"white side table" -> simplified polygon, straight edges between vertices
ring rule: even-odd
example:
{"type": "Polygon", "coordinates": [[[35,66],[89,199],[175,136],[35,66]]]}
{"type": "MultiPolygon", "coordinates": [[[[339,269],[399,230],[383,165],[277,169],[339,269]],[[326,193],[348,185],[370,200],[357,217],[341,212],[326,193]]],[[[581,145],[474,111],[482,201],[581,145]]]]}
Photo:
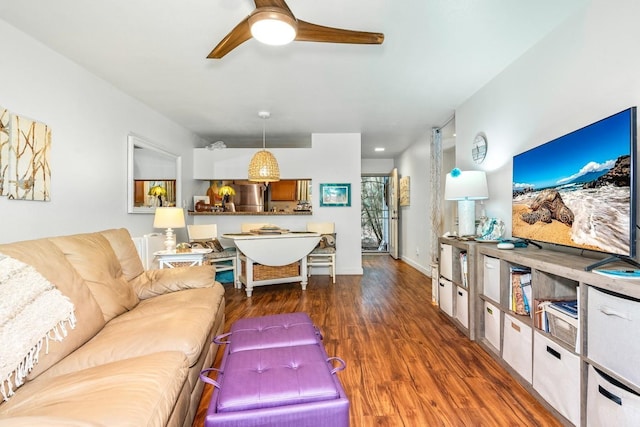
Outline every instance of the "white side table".
{"type": "Polygon", "coordinates": [[[181,252],[179,253],[175,251],[158,251],[154,253],[154,255],[158,261],[160,269],[167,268],[171,268],[187,266],[199,266],[203,264],[203,261],[206,254],[211,252],[211,249],[193,249],[189,252],[181,252]]]}

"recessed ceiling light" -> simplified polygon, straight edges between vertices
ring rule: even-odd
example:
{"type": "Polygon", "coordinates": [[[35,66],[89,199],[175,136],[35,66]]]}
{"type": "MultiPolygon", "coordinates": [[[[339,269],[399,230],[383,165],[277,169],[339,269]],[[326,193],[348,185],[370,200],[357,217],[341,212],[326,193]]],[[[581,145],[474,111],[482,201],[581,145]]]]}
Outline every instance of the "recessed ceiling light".
{"type": "Polygon", "coordinates": [[[385,149],[384,147],[376,147],[374,150],[374,151],[378,152],[382,152],[386,150],[385,149]]]}

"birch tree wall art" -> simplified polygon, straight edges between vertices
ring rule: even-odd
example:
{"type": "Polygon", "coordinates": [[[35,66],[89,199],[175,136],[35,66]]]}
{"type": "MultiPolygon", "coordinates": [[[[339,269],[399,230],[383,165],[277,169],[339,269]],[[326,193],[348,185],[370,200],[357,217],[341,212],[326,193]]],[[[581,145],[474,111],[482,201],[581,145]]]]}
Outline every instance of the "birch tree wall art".
{"type": "Polygon", "coordinates": [[[8,195],[9,167],[10,139],[9,129],[10,119],[10,114],[7,109],[0,107],[0,196],[4,196],[8,195]]]}
{"type": "Polygon", "coordinates": [[[0,107],[0,195],[7,196],[12,200],[50,201],[50,183],[51,173],[49,163],[49,155],[51,147],[51,130],[46,124],[12,114],[7,110],[0,107]]]}

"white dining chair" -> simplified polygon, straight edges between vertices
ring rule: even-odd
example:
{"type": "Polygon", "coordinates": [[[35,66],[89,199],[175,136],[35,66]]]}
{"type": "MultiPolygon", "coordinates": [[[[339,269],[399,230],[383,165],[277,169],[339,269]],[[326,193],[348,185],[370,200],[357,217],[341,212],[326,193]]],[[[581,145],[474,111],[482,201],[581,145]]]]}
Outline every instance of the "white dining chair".
{"type": "Polygon", "coordinates": [[[187,231],[190,244],[196,243],[205,244],[205,242],[212,242],[207,247],[212,246],[213,251],[205,256],[206,260],[215,266],[216,272],[233,271],[233,279],[234,287],[238,287],[240,282],[238,275],[238,271],[237,252],[235,247],[222,248],[219,242],[216,246],[217,238],[217,224],[197,224],[195,225],[187,225],[187,231]]]}
{"type": "Polygon", "coordinates": [[[332,282],[335,283],[336,269],[336,251],[335,224],[332,222],[325,222],[323,223],[307,223],[307,231],[314,232],[321,234],[321,239],[316,247],[307,257],[307,270],[309,277],[313,268],[324,267],[329,269],[329,273],[332,278],[332,282]]]}

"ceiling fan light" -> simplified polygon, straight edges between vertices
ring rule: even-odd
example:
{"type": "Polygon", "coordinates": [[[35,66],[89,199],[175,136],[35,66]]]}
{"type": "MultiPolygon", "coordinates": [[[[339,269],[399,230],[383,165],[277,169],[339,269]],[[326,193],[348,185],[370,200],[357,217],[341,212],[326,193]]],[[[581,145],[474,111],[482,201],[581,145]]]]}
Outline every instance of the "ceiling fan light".
{"type": "Polygon", "coordinates": [[[270,45],[284,45],[290,43],[295,39],[297,30],[297,24],[294,18],[278,11],[257,9],[249,18],[249,22],[252,36],[257,40],[262,43],[270,45]]]}
{"type": "Polygon", "coordinates": [[[249,165],[248,176],[249,181],[260,182],[275,182],[280,180],[280,174],[278,162],[273,154],[266,150],[260,150],[252,158],[249,165]]]}

